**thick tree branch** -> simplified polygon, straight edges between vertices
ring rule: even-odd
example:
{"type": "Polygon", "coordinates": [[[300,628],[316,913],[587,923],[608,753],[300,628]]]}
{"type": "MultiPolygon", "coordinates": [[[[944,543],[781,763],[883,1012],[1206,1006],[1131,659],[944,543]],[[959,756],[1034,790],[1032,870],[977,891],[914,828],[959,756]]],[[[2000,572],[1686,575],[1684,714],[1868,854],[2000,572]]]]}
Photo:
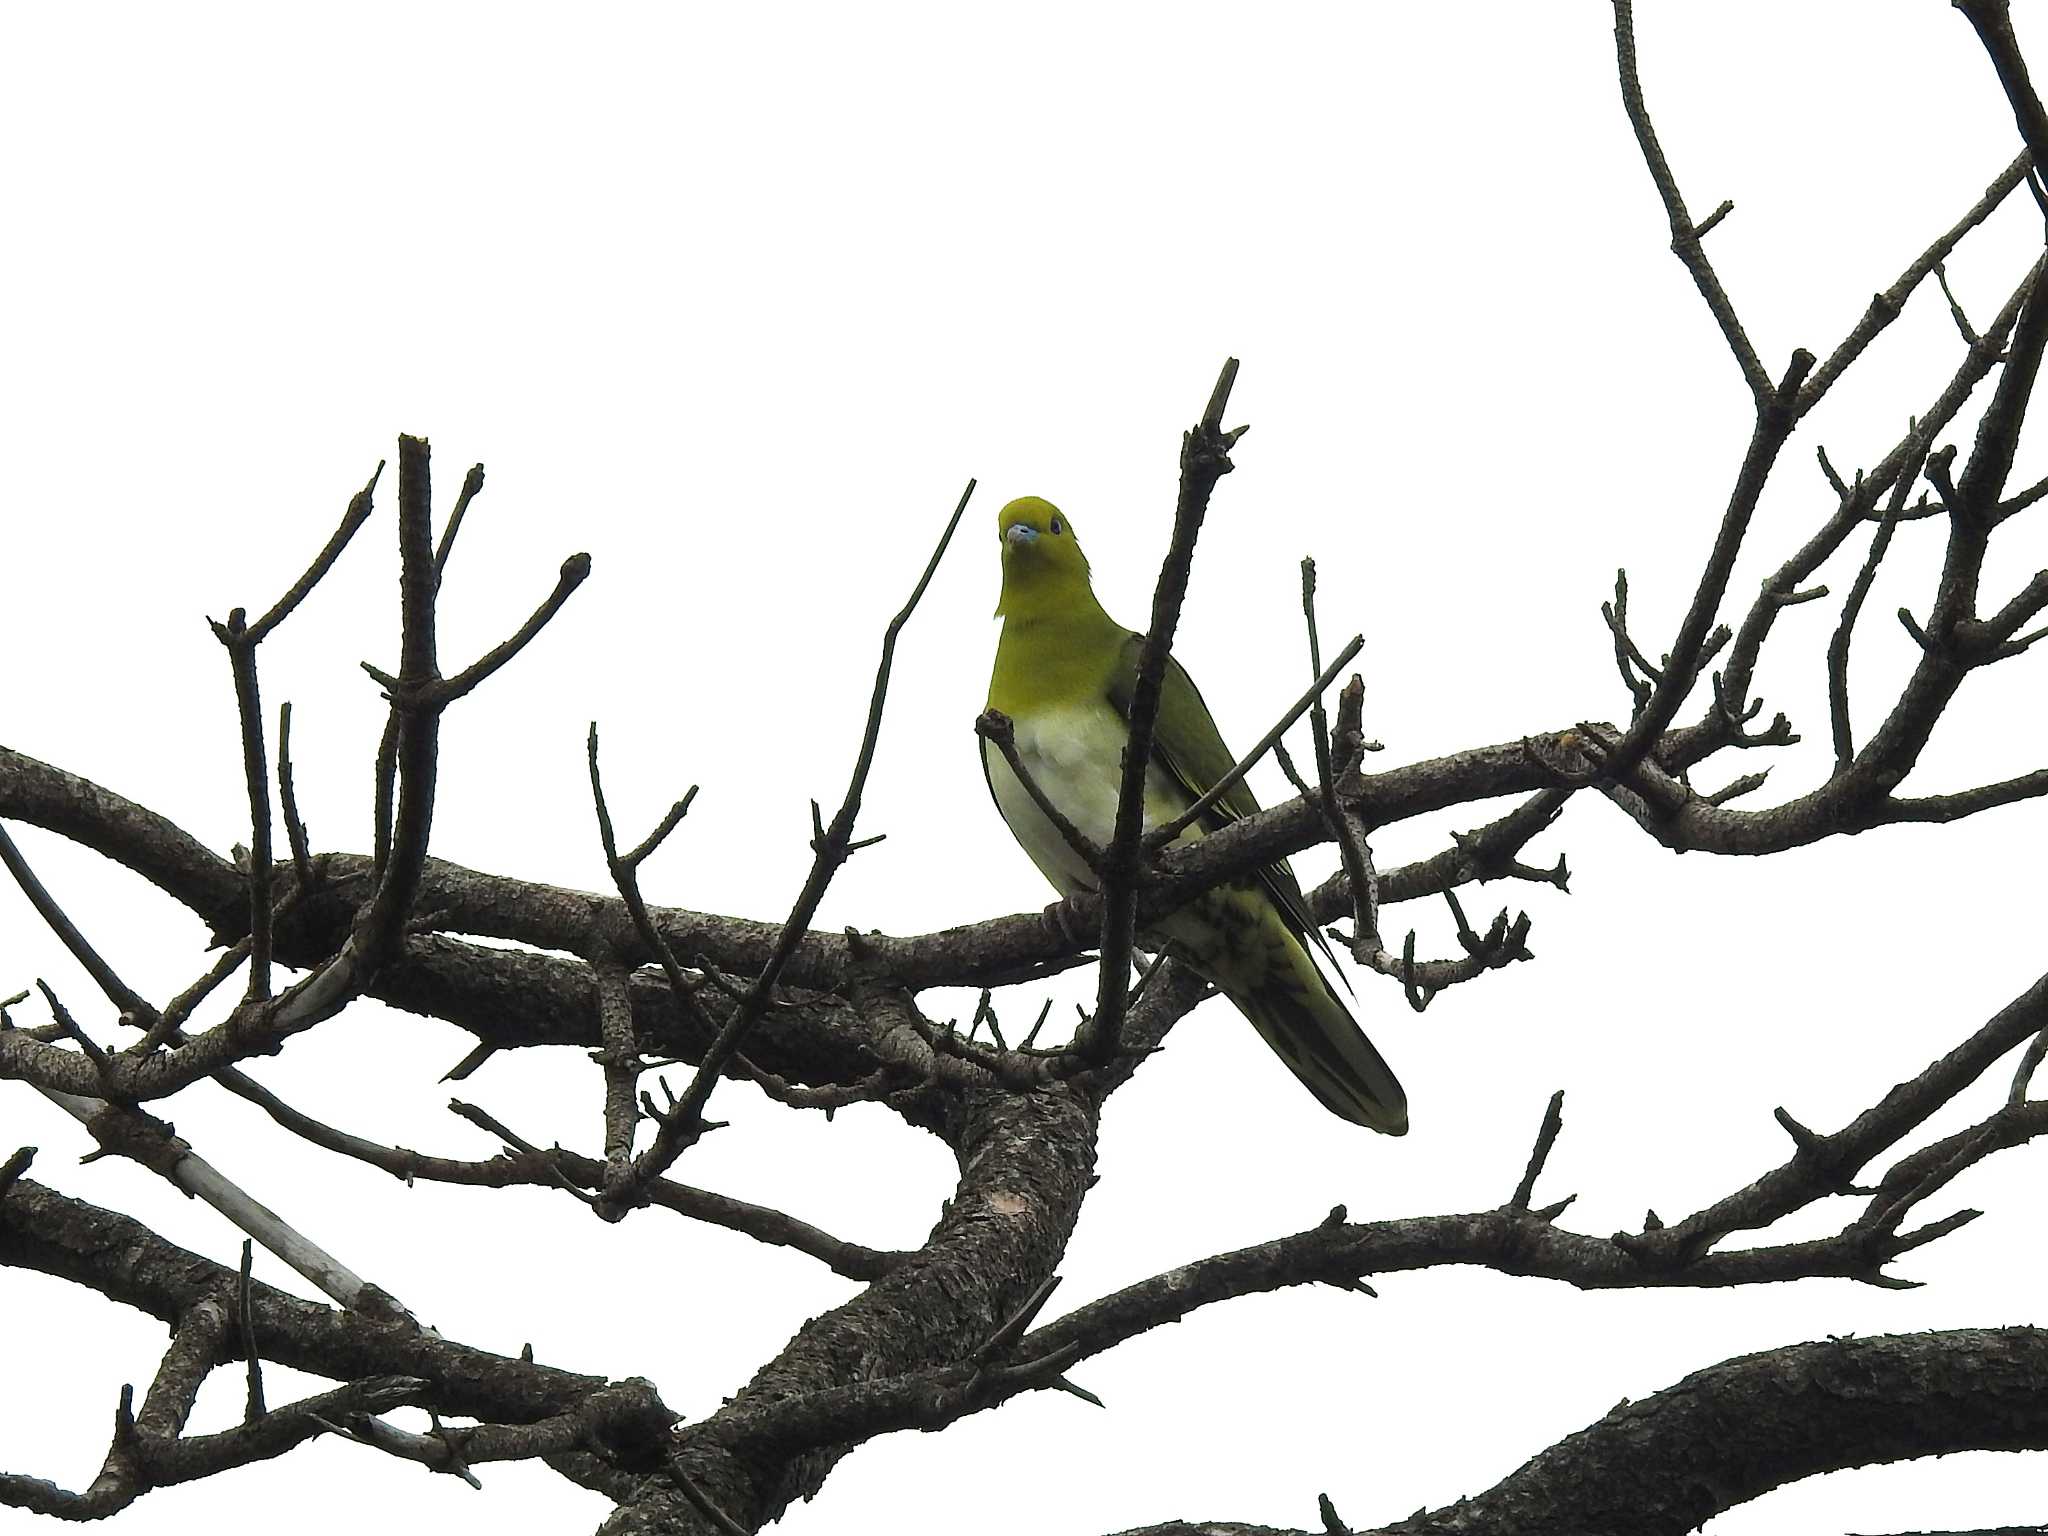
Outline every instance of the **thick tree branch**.
{"type": "MultiPolygon", "coordinates": [[[[428,1399],[443,1413],[523,1422],[570,1410],[604,1381],[483,1351],[414,1329],[304,1301],[258,1283],[251,1293],[255,1335],[264,1359],[339,1381],[377,1374],[416,1377],[429,1383],[428,1399]]],[[[0,1202],[0,1264],[33,1270],[81,1285],[174,1325],[197,1305],[233,1292],[235,1272],[165,1241],[129,1217],[63,1196],[33,1181],[19,1178],[0,1202]]],[[[239,1358],[240,1346],[232,1336],[223,1345],[226,1359],[239,1358]]]]}
{"type": "MultiPolygon", "coordinates": [[[[435,1014],[502,1044],[596,1044],[595,1014],[583,968],[550,957],[468,946],[447,938],[417,937],[369,993],[395,1005],[435,1014]]],[[[82,779],[0,747],[0,812],[61,832],[147,875],[212,923],[233,925],[246,897],[238,875],[169,822],[82,779]]],[[[1360,777],[1339,796],[1355,800],[1368,830],[1489,798],[1554,791],[1530,802],[1529,820],[1558,805],[1576,782],[1558,765],[1576,751],[1577,730],[1456,752],[1360,777]]],[[[1782,806],[1751,812],[1686,800],[1648,828],[1666,845],[1727,854],[1765,854],[1897,822],[1932,819],[1935,806],[1873,794],[1870,781],[1836,781],[1782,806]]],[[[621,905],[608,917],[590,893],[478,872],[430,858],[422,872],[421,900],[442,928],[554,950],[578,950],[588,939],[593,919],[630,936],[631,922],[621,905]]],[[[910,985],[983,985],[988,978],[1066,961],[1074,949],[1032,911],[921,935],[864,934],[871,968],[910,985]]],[[[1296,797],[1157,857],[1159,875],[1141,898],[1140,921],[1151,920],[1202,890],[1328,839],[1329,829],[1311,800],[1296,797]]],[[[858,1037],[830,1025],[833,1004],[822,1010],[763,1020],[747,1049],[758,1065],[800,1082],[855,1082],[877,1064],[860,1058],[858,1037]],[[796,1056],[762,1048],[760,1030],[806,1037],[796,1056]],[[840,1046],[810,1034],[820,1024],[838,1034],[840,1046]]],[[[650,908],[651,918],[675,953],[707,956],[727,971],[758,971],[774,951],[782,925],[671,908],[650,908]]],[[[845,987],[853,959],[845,934],[812,932],[799,938],[783,972],[790,987],[845,987]]],[[[305,903],[293,931],[280,935],[282,959],[312,965],[346,934],[350,907],[331,898],[305,903]]],[[[652,977],[631,980],[637,1029],[656,1034],[655,1048],[692,1055],[705,1047],[665,1001],[669,990],[652,977]]],[[[2048,792],[2048,785],[2029,777],[1939,798],[1944,820],[2048,792]]],[[[1383,876],[1385,900],[1435,893],[1452,868],[1468,867],[1463,851],[1383,876]]],[[[1655,756],[1681,764],[1697,760],[1707,736],[1690,726],[1666,733],[1655,756]]],[[[140,1099],[159,1095],[203,1072],[187,1071],[168,1081],[160,1065],[122,1088],[140,1099]]],[[[334,885],[362,880],[371,863],[360,855],[324,855],[334,885]]],[[[88,1074],[60,1064],[45,1085],[88,1095],[97,1091],[88,1074]]],[[[1098,898],[1084,894],[1068,903],[1083,932],[1099,914],[1098,898]]],[[[1349,908],[1324,891],[1317,909],[1332,916],[1349,908]]],[[[636,965],[656,962],[635,946],[623,958],[636,965]]],[[[1489,828],[1475,835],[1489,855],[1496,844],[1489,828]]],[[[16,1074],[0,1045],[0,1073],[16,1074]]]]}
{"type": "Polygon", "coordinates": [[[45,1480],[0,1473],[0,1503],[67,1520],[97,1520],[116,1514],[152,1488],[197,1480],[277,1457],[325,1432],[325,1420],[382,1412],[408,1404],[418,1396],[423,1384],[410,1377],[368,1377],[284,1406],[227,1432],[184,1438],[150,1436],[140,1432],[139,1423],[123,1423],[99,1475],[85,1492],[73,1494],[45,1480]]]}
{"type": "MultiPolygon", "coordinates": [[[[1765,1351],[1712,1366],[1641,1402],[1624,1402],[1595,1424],[1548,1449],[1484,1493],[1383,1526],[1355,1528],[1355,1536],[1565,1536],[1569,1533],[1628,1531],[1634,1536],[1683,1536],[1719,1513],[1782,1486],[1830,1471],[1971,1450],[2048,1449],[2048,1403],[2038,1386],[2048,1368],[2048,1331],[2027,1327],[1832,1339],[1765,1351]]],[[[1308,1536],[1226,1524],[1176,1522],[1126,1531],[1122,1536],[1204,1536],[1215,1531],[1308,1536]]]]}
{"type": "Polygon", "coordinates": [[[1993,66],[2014,113],[2019,130],[2036,164],[2048,164],[2048,113],[2033,86],[2011,22],[2009,0],[1954,0],[1955,6],[1970,21],[1993,66]]]}
{"type": "MultiPolygon", "coordinates": [[[[676,1465],[722,1510],[749,1531],[775,1517],[789,1501],[815,1491],[844,1450],[838,1443],[786,1458],[762,1452],[761,1427],[780,1421],[790,1400],[950,1367],[967,1360],[1047,1281],[1065,1245],[1092,1173],[1096,1119],[1093,1100],[1072,1088],[1058,1085],[1029,1095],[981,1095],[969,1102],[959,1140],[962,1178],[927,1244],[852,1301],[808,1323],[786,1349],[719,1411],[676,1432],[676,1465]]],[[[651,1486],[604,1525],[605,1533],[643,1531],[669,1495],[651,1486]]]]}

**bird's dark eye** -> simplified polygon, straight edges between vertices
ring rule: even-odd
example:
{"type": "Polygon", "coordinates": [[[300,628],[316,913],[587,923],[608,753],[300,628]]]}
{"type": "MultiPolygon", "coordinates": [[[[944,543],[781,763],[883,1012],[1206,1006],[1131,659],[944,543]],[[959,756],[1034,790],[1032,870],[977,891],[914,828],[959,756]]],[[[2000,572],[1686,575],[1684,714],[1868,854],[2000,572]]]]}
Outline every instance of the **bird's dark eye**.
{"type": "Polygon", "coordinates": [[[1060,517],[1054,516],[1050,521],[1049,527],[1052,534],[1057,535],[1061,534],[1064,530],[1062,521],[1060,517]]]}

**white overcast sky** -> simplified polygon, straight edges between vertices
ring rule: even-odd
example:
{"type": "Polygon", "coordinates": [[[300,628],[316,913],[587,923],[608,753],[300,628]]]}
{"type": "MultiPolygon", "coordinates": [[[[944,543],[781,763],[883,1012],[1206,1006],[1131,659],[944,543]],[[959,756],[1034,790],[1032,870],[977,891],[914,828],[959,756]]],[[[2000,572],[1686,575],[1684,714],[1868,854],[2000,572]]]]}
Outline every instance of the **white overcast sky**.
{"type": "MultiPolygon", "coordinates": [[[[1326,637],[1364,631],[1370,729],[1395,763],[1624,710],[1597,605],[1625,564],[1647,648],[1669,643],[1748,431],[1741,381],[1680,265],[1619,105],[1606,6],[9,6],[0,20],[7,279],[0,307],[0,450],[5,500],[0,739],[152,805],[222,850],[246,834],[227,666],[202,619],[276,597],[401,430],[431,436],[443,510],[472,461],[490,472],[450,571],[442,654],[458,661],[496,641],[583,549],[594,576],[534,650],[447,718],[435,852],[473,867],[603,887],[581,756],[585,723],[601,721],[614,808],[634,838],[691,782],[699,808],[645,877],[654,901],[780,918],[808,863],[806,798],[837,802],[879,638],[966,478],[982,489],[904,644],[862,831],[889,833],[835,885],[819,921],[906,932],[1038,906],[1049,896],[988,805],[970,734],[994,640],[995,508],[1035,492],[1073,515],[1113,613],[1140,621],[1171,515],[1176,447],[1226,354],[1244,360],[1231,418],[1252,423],[1205,528],[1179,647],[1233,740],[1252,740],[1302,682],[1297,560],[1318,557],[1326,637]]],[[[1222,1004],[1202,1008],[1111,1108],[1061,1307],[1188,1259],[1303,1228],[1341,1200],[1356,1220],[1482,1208],[1507,1197],[1550,1091],[1567,1088],[1566,1129],[1541,1190],[1592,1233],[1689,1212],[1783,1157],[1772,1105],[1829,1130],[1959,1039],[2038,974],[2040,805],[1753,860],[1674,859],[1590,801],[1531,850],[1571,857],[1573,890],[1488,886],[1469,905],[1529,907],[1537,959],[1410,1014],[1392,985],[1361,978],[1360,1013],[1410,1088],[1415,1131],[1391,1142],[1323,1117],[1222,1004]]],[[[1963,1177],[1925,1212],[1981,1205],[1985,1219],[1900,1266],[1928,1287],[1898,1294],[1832,1282],[1736,1292],[1600,1294],[1449,1269],[1383,1280],[1377,1302],[1323,1288],[1217,1306],[1077,1370],[1108,1414],[1055,1393],[859,1451],[783,1529],[1101,1533],[1176,1515],[1312,1526],[1319,1490],[1362,1525],[1482,1490],[1563,1434],[1731,1354],[1835,1334],[2038,1321],[2039,1148],[1963,1177]]],[[[1695,214],[1737,201],[1710,248],[1767,364],[1830,346],[2016,152],[2016,130],[1963,20],[1934,0],[1649,4],[1640,22],[1644,84],[1695,214]]],[[[807,1259],[649,1211],[611,1228],[549,1193],[419,1190],[306,1152],[219,1091],[197,1089],[167,1109],[199,1150],[446,1333],[580,1371],[650,1375],[676,1409],[701,1417],[849,1285],[807,1259]]],[[[537,1467],[486,1467],[486,1494],[332,1441],[201,1487],[153,1494],[119,1520],[130,1536],[270,1520],[284,1498],[305,1533],[477,1521],[513,1533],[588,1530],[608,1506],[537,1467]]],[[[716,1107],[733,1121],[677,1171],[875,1245],[915,1245],[952,1183],[944,1150],[877,1109],[802,1118],[728,1085],[716,1107]]],[[[376,521],[262,657],[266,701],[295,701],[300,792],[318,847],[364,848],[379,703],[356,661],[396,659],[390,476],[376,521]]],[[[57,1282],[6,1269],[0,1466],[83,1487],[97,1468],[118,1386],[154,1370],[162,1329],[57,1282]]],[[[461,1157],[496,1149],[442,1107],[466,1036],[364,1005],[254,1071],[298,1105],[365,1135],[461,1157]]],[[[1960,343],[1928,292],[1789,447],[1731,590],[1739,602],[1827,510],[1814,444],[1846,469],[1873,462],[1954,367],[1960,343]]],[[[1815,1481],[1721,1519],[1715,1536],[2039,1520],[2039,1467],[1984,1454],[1815,1481]]],[[[28,829],[20,842],[134,984],[161,999],[203,969],[200,927],[141,884],[28,829]]],[[[80,1128],[19,1085],[0,1093],[0,1143],[40,1145],[34,1175],[229,1263],[240,1235],[125,1164],[78,1165],[80,1128]]],[[[2042,658],[1972,682],[1910,788],[1955,788],[2039,765],[2042,658]]],[[[566,1055],[494,1060],[462,1090],[536,1140],[599,1147],[598,1074],[566,1055]]],[[[1825,770],[1824,604],[1786,613],[1758,682],[1806,733],[1765,792],[1789,797],[1825,770]]],[[[1864,728],[1910,659],[1892,610],[1925,610],[1939,530],[1904,529],[1854,654],[1864,728]]],[[[110,1039],[88,986],[11,891],[0,889],[0,995],[47,976],[110,1039]]],[[[1991,315],[2040,239],[2023,197],[1950,264],[1972,317],[1991,315]]],[[[2039,527],[2002,533],[1986,591],[1999,601],[2044,561],[2039,527]]],[[[1479,811],[1389,830],[1383,863],[1431,852],[1479,811]]],[[[1456,947],[1440,903],[1391,913],[1432,954],[1456,947]]],[[[230,1424],[242,1389],[219,1372],[194,1427],[230,1424]]],[[[1929,1127],[1942,1135],[1996,1103],[2003,1074],[1929,1127]]]]}

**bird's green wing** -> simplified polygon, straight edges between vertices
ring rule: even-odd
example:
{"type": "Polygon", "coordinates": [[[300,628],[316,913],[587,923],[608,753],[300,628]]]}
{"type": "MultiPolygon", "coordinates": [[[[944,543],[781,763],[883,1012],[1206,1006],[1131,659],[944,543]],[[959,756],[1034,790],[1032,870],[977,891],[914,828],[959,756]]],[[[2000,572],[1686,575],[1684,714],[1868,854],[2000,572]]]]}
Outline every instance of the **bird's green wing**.
{"type": "MultiPolygon", "coordinates": [[[[1228,774],[1236,762],[1195,684],[1178,660],[1169,655],[1153,744],[1153,759],[1179,782],[1192,801],[1228,774]]],[[[1260,882],[1297,938],[1307,937],[1335,965],[1334,959],[1295,876],[1284,859],[1264,867],[1259,874],[1260,882]]],[[[1127,720],[1131,709],[1143,636],[1131,633],[1109,680],[1109,701],[1127,720]]],[[[1248,784],[1241,779],[1204,816],[1203,825],[1211,832],[1262,809],[1248,784]]]]}

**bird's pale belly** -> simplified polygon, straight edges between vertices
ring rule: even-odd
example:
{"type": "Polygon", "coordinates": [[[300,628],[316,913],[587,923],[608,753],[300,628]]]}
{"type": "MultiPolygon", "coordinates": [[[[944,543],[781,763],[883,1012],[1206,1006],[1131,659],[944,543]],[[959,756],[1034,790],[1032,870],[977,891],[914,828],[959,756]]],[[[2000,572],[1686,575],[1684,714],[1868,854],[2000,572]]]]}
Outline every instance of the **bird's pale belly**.
{"type": "MultiPolygon", "coordinates": [[[[1075,828],[1100,847],[1112,838],[1127,730],[1123,719],[1105,703],[1037,711],[1029,720],[1014,721],[1017,756],[1031,778],[1075,828]]],[[[1037,867],[1064,896],[1095,886],[1093,875],[1018,780],[999,750],[985,740],[981,745],[988,776],[998,808],[1017,839],[1037,867]]],[[[1189,803],[1178,783],[1155,765],[1147,774],[1145,820],[1148,827],[1172,819],[1189,803]]],[[[1187,841],[1198,835],[1191,830],[1176,841],[1187,841]]]]}
{"type": "MultiPolygon", "coordinates": [[[[1019,761],[1055,806],[1092,842],[1105,847],[1112,837],[1126,731],[1123,719],[1107,706],[1039,712],[1030,723],[1014,722],[1019,761]]],[[[1141,947],[1156,949],[1165,939],[1179,940],[1204,974],[1225,987],[1262,982],[1275,975],[1292,978],[1291,951],[1298,949],[1267,900],[1247,882],[1232,882],[1163,917],[1140,936],[1141,947]]],[[[1020,845],[1062,896],[1094,888],[1095,877],[1029,795],[996,748],[985,740],[981,745],[997,805],[1020,845]]],[[[1146,826],[1172,820],[1190,803],[1181,785],[1156,765],[1147,773],[1146,826]]],[[[1175,840],[1182,845],[1202,835],[1192,828],[1175,840]]]]}

